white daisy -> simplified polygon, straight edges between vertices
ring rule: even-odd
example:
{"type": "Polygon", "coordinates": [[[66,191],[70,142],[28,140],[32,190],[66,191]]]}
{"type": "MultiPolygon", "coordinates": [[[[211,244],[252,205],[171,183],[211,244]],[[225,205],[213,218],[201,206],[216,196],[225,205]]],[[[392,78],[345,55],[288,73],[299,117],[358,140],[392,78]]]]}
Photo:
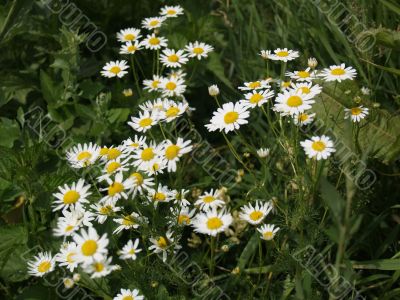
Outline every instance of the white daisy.
{"type": "Polygon", "coordinates": [[[132,28],[128,28],[126,29],[121,30],[117,33],[117,37],[118,41],[126,43],[127,42],[132,42],[140,38],[140,29],[132,28]]]}
{"type": "Polygon", "coordinates": [[[165,262],[167,258],[168,250],[173,250],[174,253],[181,248],[181,246],[177,244],[174,245],[174,241],[173,234],[172,232],[168,230],[165,236],[159,236],[156,238],[150,238],[150,242],[154,245],[151,245],[148,249],[154,251],[152,252],[157,254],[161,253],[162,254],[162,258],[163,262],[165,262]]]}
{"type": "Polygon", "coordinates": [[[129,240],[127,244],[123,246],[122,250],[119,251],[120,259],[125,259],[123,260],[129,259],[136,260],[137,256],[137,253],[141,252],[143,250],[138,248],[139,244],[139,239],[137,238],[134,243],[132,240],[129,240]]]}
{"type": "Polygon", "coordinates": [[[178,102],[178,103],[174,101],[165,99],[163,103],[164,108],[160,113],[160,119],[164,120],[168,123],[174,120],[183,114],[187,111],[189,107],[187,103],[182,102],[178,102]]]}
{"type": "Polygon", "coordinates": [[[264,59],[270,59],[271,54],[271,50],[261,50],[259,55],[264,59]]]}
{"type": "Polygon", "coordinates": [[[170,140],[166,140],[163,145],[163,150],[164,158],[166,159],[168,167],[168,172],[175,172],[177,168],[177,162],[178,162],[180,157],[181,157],[185,154],[190,152],[194,146],[190,145],[191,141],[191,140],[184,141],[182,138],[178,138],[176,143],[171,142],[170,140]]]}
{"type": "Polygon", "coordinates": [[[161,16],[165,16],[167,18],[171,18],[176,17],[183,14],[183,9],[181,6],[177,5],[178,6],[165,6],[161,8],[160,13],[161,16]]]}
{"type": "Polygon", "coordinates": [[[87,231],[85,229],[81,229],[80,234],[73,235],[73,239],[77,246],[77,252],[75,258],[78,262],[90,263],[94,261],[98,261],[103,259],[107,254],[108,250],[106,248],[109,242],[107,238],[107,234],[104,234],[101,238],[93,227],[89,227],[87,231]]]}
{"type": "Polygon", "coordinates": [[[116,207],[113,201],[106,201],[102,203],[98,203],[91,205],[91,208],[96,216],[96,219],[99,224],[103,224],[107,219],[108,217],[113,215],[117,212],[121,210],[121,208],[120,207],[116,207]]]}
{"type": "Polygon", "coordinates": [[[161,81],[160,88],[161,86],[163,96],[166,97],[180,96],[185,92],[186,88],[185,82],[183,79],[176,77],[168,77],[170,78],[165,78],[161,81]]]}
{"type": "Polygon", "coordinates": [[[215,130],[223,131],[223,130],[227,133],[236,129],[239,129],[241,125],[248,123],[247,119],[250,114],[248,110],[248,106],[240,102],[234,103],[231,102],[223,104],[222,108],[218,108],[217,112],[214,112],[209,124],[205,125],[209,131],[217,131],[215,130]]]}
{"type": "Polygon", "coordinates": [[[159,118],[159,114],[157,112],[153,111],[151,113],[147,111],[143,111],[145,112],[139,112],[139,117],[131,117],[131,121],[127,123],[130,126],[135,130],[139,132],[143,132],[143,133],[150,129],[152,126],[156,125],[159,118]]]}
{"type": "Polygon", "coordinates": [[[84,226],[92,226],[91,222],[94,218],[94,215],[90,211],[86,211],[79,206],[75,207],[70,207],[71,210],[65,209],[62,212],[63,216],[59,217],[57,221],[57,226],[54,230],[54,236],[69,236],[81,227],[84,226]]]}
{"type": "Polygon", "coordinates": [[[348,109],[349,108],[345,108],[345,119],[352,118],[350,119],[354,122],[359,122],[366,117],[369,113],[369,109],[362,106],[357,106],[359,107],[355,107],[348,109]]]}
{"type": "Polygon", "coordinates": [[[173,191],[168,188],[167,186],[162,186],[160,183],[157,188],[149,191],[147,196],[150,202],[152,202],[156,208],[158,203],[166,203],[172,200],[174,195],[173,191]]]}
{"type": "Polygon", "coordinates": [[[113,235],[114,234],[120,233],[123,230],[135,229],[139,227],[139,226],[138,222],[140,217],[137,213],[133,212],[129,215],[125,215],[120,218],[114,220],[116,223],[121,224],[113,231],[113,235]]]}
{"type": "Polygon", "coordinates": [[[245,100],[241,100],[240,102],[252,108],[259,106],[259,107],[268,102],[268,99],[272,98],[274,96],[274,92],[269,90],[254,90],[250,93],[245,94],[245,100]]]}
{"type": "Polygon", "coordinates": [[[257,200],[254,207],[250,204],[243,206],[239,215],[240,218],[245,221],[253,225],[257,225],[261,223],[265,217],[269,214],[272,209],[271,205],[267,202],[261,203],[257,200]]]}
{"type": "Polygon", "coordinates": [[[215,236],[219,233],[225,231],[229,227],[233,220],[232,215],[222,210],[218,212],[216,209],[214,209],[207,211],[198,213],[192,220],[192,226],[194,227],[194,231],[199,233],[206,234],[211,236],[215,236]]]}
{"type": "Polygon", "coordinates": [[[153,30],[157,28],[160,28],[162,24],[166,19],[165,17],[149,17],[151,18],[146,18],[143,20],[142,21],[142,26],[147,29],[149,30],[153,30]]]}
{"type": "Polygon", "coordinates": [[[244,82],[244,86],[242,86],[238,87],[239,90],[243,90],[245,91],[249,90],[249,91],[253,90],[266,89],[270,88],[269,82],[271,81],[267,80],[256,80],[258,81],[248,82],[244,82]]]}
{"type": "Polygon", "coordinates": [[[215,49],[210,45],[206,44],[202,42],[195,41],[194,43],[190,43],[187,45],[186,45],[185,49],[188,53],[188,56],[191,58],[197,58],[199,61],[200,59],[208,57],[208,53],[209,53],[215,49]]]}
{"type": "Polygon", "coordinates": [[[116,77],[121,78],[126,74],[129,72],[124,71],[130,67],[127,65],[127,61],[123,60],[119,61],[118,60],[116,61],[111,61],[106,64],[101,72],[101,75],[105,77],[110,78],[116,77]]]}
{"type": "Polygon", "coordinates": [[[100,181],[105,180],[105,178],[109,177],[113,174],[114,174],[118,172],[123,172],[128,170],[127,163],[126,164],[127,160],[123,161],[120,160],[122,159],[118,158],[115,160],[108,161],[102,170],[102,173],[103,171],[104,175],[98,177],[99,182],[100,181]]]}
{"type": "Polygon", "coordinates": [[[108,177],[105,178],[108,184],[108,186],[109,187],[100,189],[100,191],[107,191],[107,195],[102,198],[101,201],[103,203],[110,200],[115,201],[121,198],[127,199],[128,197],[127,192],[132,188],[133,184],[133,180],[130,178],[128,178],[124,180],[122,172],[120,172],[116,174],[115,173],[114,180],[108,177]]]}
{"type": "Polygon", "coordinates": [[[163,174],[165,169],[167,168],[167,162],[163,157],[159,156],[156,156],[154,160],[150,161],[146,168],[142,169],[148,176],[155,176],[159,174],[163,174]]]}
{"type": "Polygon", "coordinates": [[[187,226],[191,224],[191,220],[193,217],[196,211],[196,209],[189,210],[189,208],[187,207],[176,207],[172,208],[171,206],[170,210],[172,214],[173,218],[169,222],[170,225],[173,226],[177,225],[182,226],[187,226]]]}
{"type": "Polygon", "coordinates": [[[148,111],[151,112],[153,111],[159,113],[163,111],[164,109],[164,103],[165,99],[161,98],[158,98],[154,100],[149,100],[139,105],[139,108],[144,111],[148,111]]]}
{"type": "Polygon", "coordinates": [[[137,51],[142,49],[142,46],[140,42],[139,41],[135,41],[132,43],[133,42],[128,42],[125,44],[121,46],[119,54],[133,54],[137,51]]]}
{"type": "Polygon", "coordinates": [[[156,91],[160,88],[160,84],[163,78],[163,77],[157,75],[153,75],[153,78],[150,80],[145,80],[143,81],[144,89],[147,90],[152,91],[156,91]]]}
{"type": "Polygon", "coordinates": [[[56,199],[54,202],[55,208],[54,206],[53,211],[56,211],[65,208],[78,206],[82,206],[82,204],[88,203],[87,197],[91,195],[90,189],[90,185],[85,185],[84,179],[79,179],[78,182],[73,182],[70,187],[66,184],[58,187],[59,192],[52,194],[56,199]]]}
{"type": "Polygon", "coordinates": [[[162,145],[157,145],[153,142],[152,141],[149,145],[144,143],[143,148],[136,149],[138,150],[132,155],[133,160],[134,160],[132,164],[138,168],[140,170],[147,171],[149,167],[153,167],[153,164],[156,159],[161,155],[162,151],[162,145]]]}
{"type": "Polygon", "coordinates": [[[328,82],[332,81],[336,81],[341,82],[342,80],[346,80],[348,79],[352,80],[356,77],[357,73],[355,69],[351,67],[346,68],[344,63],[340,64],[342,65],[333,65],[328,68],[323,69],[319,75],[321,78],[322,76],[324,80],[328,82]]]}
{"type": "Polygon", "coordinates": [[[139,290],[135,289],[131,290],[127,289],[121,289],[119,294],[115,297],[114,296],[113,300],[142,300],[145,298],[141,295],[139,295],[139,290]]]}
{"type": "Polygon", "coordinates": [[[319,95],[322,91],[322,87],[317,84],[314,84],[310,82],[302,82],[300,83],[291,83],[291,84],[290,88],[296,91],[297,92],[301,91],[303,93],[301,94],[307,95],[312,98],[313,98],[317,95],[319,95]]]}
{"type": "Polygon", "coordinates": [[[292,90],[286,90],[281,93],[277,95],[276,102],[273,108],[284,115],[289,115],[293,116],[293,115],[302,113],[306,110],[311,108],[311,106],[315,101],[310,98],[312,97],[308,94],[304,94],[300,91],[292,90]]]}
{"type": "Polygon", "coordinates": [[[123,152],[131,153],[132,152],[136,151],[136,150],[144,145],[146,141],[146,136],[140,136],[134,135],[134,137],[133,138],[129,138],[125,140],[122,142],[123,152]]]}
{"type": "Polygon", "coordinates": [[[185,207],[190,205],[190,203],[186,198],[186,194],[190,193],[189,192],[189,190],[182,189],[180,190],[173,190],[173,195],[174,193],[173,200],[174,198],[173,203],[178,205],[181,207],[185,207]]]}
{"type": "Polygon", "coordinates": [[[266,158],[270,153],[270,149],[268,148],[261,148],[257,150],[257,155],[261,158],[266,158]]]}
{"type": "Polygon", "coordinates": [[[318,160],[323,159],[327,159],[332,153],[336,151],[334,148],[334,145],[330,138],[324,135],[320,136],[315,136],[310,139],[312,140],[307,140],[303,141],[300,143],[309,158],[315,158],[318,160]]]}
{"type": "Polygon", "coordinates": [[[120,269],[120,266],[116,265],[111,265],[112,257],[108,257],[108,258],[104,257],[104,258],[90,262],[84,264],[82,268],[87,273],[91,274],[91,278],[99,278],[104,277],[110,274],[112,271],[120,269]]]}
{"type": "Polygon", "coordinates": [[[66,155],[67,159],[73,168],[82,168],[91,165],[95,162],[99,155],[100,148],[98,145],[90,143],[88,144],[84,143],[86,144],[79,144],[75,146],[66,153],[66,155]]]}
{"type": "Polygon", "coordinates": [[[50,252],[41,252],[30,261],[28,261],[28,274],[38,277],[41,277],[53,271],[55,267],[55,258],[53,258],[50,252]]]}
{"type": "Polygon", "coordinates": [[[265,224],[259,228],[257,228],[257,231],[260,232],[261,236],[261,239],[267,240],[268,241],[273,239],[275,235],[279,230],[279,227],[275,227],[275,225],[271,225],[269,224],[267,225],[265,224]]]}
{"type": "Polygon", "coordinates": [[[183,50],[180,50],[176,51],[172,49],[164,49],[161,55],[160,56],[160,60],[163,65],[167,67],[174,68],[181,67],[185,64],[189,61],[188,60],[186,53],[185,55],[183,50]]]}
{"type": "Polygon", "coordinates": [[[217,190],[215,190],[215,192],[212,188],[209,192],[206,192],[202,195],[199,198],[194,204],[196,206],[200,206],[200,209],[204,211],[208,211],[208,210],[217,208],[225,206],[225,203],[222,198],[221,193],[217,190]]]}
{"type": "Polygon", "coordinates": [[[78,263],[75,258],[75,257],[77,253],[77,247],[76,243],[72,242],[67,242],[69,243],[65,243],[61,246],[60,251],[55,257],[60,266],[65,267],[67,267],[70,272],[73,272],[76,267],[77,269],[78,263]]]}
{"type": "Polygon", "coordinates": [[[291,72],[287,72],[286,75],[287,76],[294,80],[299,81],[303,81],[310,82],[315,79],[317,78],[315,71],[310,71],[311,68],[309,67],[304,70],[297,71],[291,72]]]}
{"type": "Polygon", "coordinates": [[[269,57],[269,59],[274,60],[281,61],[285,62],[293,60],[299,57],[299,51],[289,50],[286,48],[280,49],[282,48],[277,48],[269,57]]]}
{"type": "Polygon", "coordinates": [[[130,176],[133,180],[133,185],[130,193],[134,194],[133,195],[134,198],[138,192],[141,196],[142,195],[147,191],[151,190],[154,185],[154,178],[144,178],[143,174],[139,172],[133,172],[130,176]]]}
{"type": "Polygon", "coordinates": [[[219,95],[220,93],[219,87],[216,85],[212,85],[208,87],[208,91],[210,96],[215,97],[219,95]]]}
{"type": "Polygon", "coordinates": [[[142,42],[146,49],[155,50],[161,49],[163,47],[167,47],[167,39],[163,37],[157,36],[153,33],[153,34],[147,36],[142,42]]]}
{"type": "Polygon", "coordinates": [[[313,122],[314,119],[316,114],[314,113],[310,114],[306,113],[301,113],[297,115],[293,115],[293,119],[295,124],[300,126],[307,125],[313,122]]]}

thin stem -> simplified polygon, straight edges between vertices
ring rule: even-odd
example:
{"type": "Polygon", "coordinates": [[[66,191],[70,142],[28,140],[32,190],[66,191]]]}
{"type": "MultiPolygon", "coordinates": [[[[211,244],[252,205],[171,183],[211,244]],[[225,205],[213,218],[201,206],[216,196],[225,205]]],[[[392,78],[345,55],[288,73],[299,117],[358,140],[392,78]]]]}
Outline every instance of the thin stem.
{"type": "Polygon", "coordinates": [[[141,92],[139,84],[138,76],[137,76],[135,68],[134,59],[133,54],[132,56],[131,54],[130,59],[132,70],[133,75],[135,82],[136,87],[139,97],[141,97],[141,92]]]}

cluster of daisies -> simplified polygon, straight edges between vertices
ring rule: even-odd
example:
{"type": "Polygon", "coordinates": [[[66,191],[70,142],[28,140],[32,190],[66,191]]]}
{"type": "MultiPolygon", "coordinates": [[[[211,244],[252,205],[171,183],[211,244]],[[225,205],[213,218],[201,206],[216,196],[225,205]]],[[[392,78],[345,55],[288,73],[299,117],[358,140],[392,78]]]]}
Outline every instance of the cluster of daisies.
{"type": "MultiPolygon", "coordinates": [[[[339,83],[345,80],[352,80],[356,77],[357,73],[355,69],[351,67],[346,67],[345,64],[335,65],[329,67],[321,70],[316,70],[317,62],[315,58],[308,59],[308,67],[304,69],[287,72],[284,75],[289,78],[288,82],[283,79],[275,80],[271,78],[261,79],[250,82],[246,82],[241,86],[237,88],[244,93],[242,99],[235,103],[234,102],[224,103],[221,107],[217,99],[219,107],[216,112],[214,112],[209,124],[206,124],[206,128],[210,131],[219,131],[226,133],[239,129],[242,125],[247,124],[252,109],[260,108],[265,112],[264,104],[269,104],[273,111],[277,112],[283,117],[289,116],[297,126],[304,126],[312,123],[315,117],[315,113],[312,113],[312,106],[315,102],[317,97],[322,91],[322,87],[316,82],[335,82],[339,83]]],[[[334,144],[330,138],[324,135],[322,136],[315,136],[308,140],[301,142],[307,156],[318,160],[327,158],[335,151],[334,144]]],[[[273,51],[269,50],[262,50],[260,55],[264,60],[278,61],[286,63],[299,57],[299,52],[285,48],[283,49],[279,48],[273,51]]],[[[351,118],[352,122],[359,122],[368,115],[368,108],[361,106],[345,109],[345,119],[351,118]]],[[[209,91],[210,95],[214,97],[218,97],[219,91],[216,86],[210,86],[209,91]]]]}

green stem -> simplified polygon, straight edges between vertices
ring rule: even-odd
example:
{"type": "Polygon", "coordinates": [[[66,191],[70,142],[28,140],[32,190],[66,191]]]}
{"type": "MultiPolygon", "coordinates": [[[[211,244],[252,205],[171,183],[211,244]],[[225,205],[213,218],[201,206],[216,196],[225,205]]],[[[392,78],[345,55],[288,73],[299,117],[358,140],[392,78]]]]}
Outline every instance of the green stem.
{"type": "Polygon", "coordinates": [[[138,76],[137,76],[135,68],[134,59],[133,55],[131,55],[130,59],[132,70],[133,75],[135,82],[136,87],[138,95],[139,95],[140,98],[141,96],[141,92],[139,84],[138,76]]]}

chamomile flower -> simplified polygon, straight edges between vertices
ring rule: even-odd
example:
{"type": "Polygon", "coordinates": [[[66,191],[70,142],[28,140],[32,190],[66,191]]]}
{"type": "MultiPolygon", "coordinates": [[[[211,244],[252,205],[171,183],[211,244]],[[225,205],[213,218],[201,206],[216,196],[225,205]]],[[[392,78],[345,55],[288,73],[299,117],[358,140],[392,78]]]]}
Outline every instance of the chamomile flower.
{"type": "Polygon", "coordinates": [[[159,98],[158,98],[154,100],[149,100],[139,105],[139,108],[144,111],[148,111],[151,112],[153,111],[158,113],[163,111],[164,109],[164,103],[165,99],[159,98]]]}
{"type": "Polygon", "coordinates": [[[172,226],[178,225],[181,226],[187,226],[191,224],[191,220],[195,214],[196,210],[196,209],[189,210],[189,208],[187,207],[177,207],[173,208],[170,208],[173,217],[174,218],[168,222],[172,226]]]}
{"type": "Polygon", "coordinates": [[[171,18],[176,17],[183,14],[183,9],[181,6],[177,5],[178,6],[166,6],[162,7],[160,11],[160,15],[165,17],[167,18],[171,18]]]}
{"type": "Polygon", "coordinates": [[[371,91],[368,87],[363,86],[362,88],[361,86],[361,93],[364,95],[370,95],[371,91]]]}
{"type": "Polygon", "coordinates": [[[267,89],[270,88],[269,82],[271,82],[268,80],[259,80],[255,81],[249,82],[244,82],[244,86],[242,86],[238,87],[239,90],[248,91],[263,89],[267,89]]]}
{"type": "Polygon", "coordinates": [[[158,113],[154,111],[152,112],[145,111],[143,112],[139,112],[139,117],[131,117],[131,121],[127,123],[130,126],[135,130],[139,132],[143,132],[143,133],[150,129],[152,126],[156,125],[159,118],[159,117],[158,113]]]}
{"type": "Polygon", "coordinates": [[[269,224],[267,225],[265,224],[259,228],[257,228],[257,230],[261,235],[261,239],[267,240],[268,241],[273,239],[276,234],[279,230],[279,227],[275,227],[275,225],[271,225],[269,224]]]}
{"type": "Polygon", "coordinates": [[[177,168],[177,162],[178,162],[180,157],[181,157],[185,154],[190,152],[194,146],[190,145],[191,141],[191,140],[184,141],[182,138],[178,138],[176,143],[171,142],[170,140],[166,140],[163,145],[163,153],[164,157],[167,162],[169,172],[175,172],[177,168]]]}
{"type": "Polygon", "coordinates": [[[140,42],[139,41],[135,41],[132,43],[133,42],[128,42],[125,44],[121,46],[119,54],[133,54],[137,51],[142,49],[142,46],[140,42]]]}
{"type": "Polygon", "coordinates": [[[129,138],[125,140],[122,142],[123,152],[131,153],[132,152],[136,151],[136,150],[144,145],[146,141],[146,136],[140,136],[134,135],[134,137],[133,138],[129,138]]]}
{"type": "Polygon", "coordinates": [[[160,84],[163,78],[163,77],[157,75],[153,75],[153,77],[150,81],[149,79],[143,81],[144,89],[147,90],[152,91],[156,91],[160,88],[160,84]]]}
{"type": "Polygon", "coordinates": [[[267,60],[265,59],[270,59],[271,55],[271,50],[261,50],[259,55],[264,59],[267,60]]]}
{"type": "Polygon", "coordinates": [[[257,150],[257,154],[260,158],[264,158],[268,157],[268,156],[270,153],[270,149],[266,148],[261,148],[257,150]]]}
{"type": "Polygon", "coordinates": [[[208,87],[208,91],[210,96],[215,97],[219,95],[220,93],[220,91],[218,85],[212,85],[208,87]]]}
{"type": "Polygon", "coordinates": [[[302,92],[302,94],[307,95],[312,98],[318,95],[322,92],[322,88],[320,85],[311,83],[312,82],[302,82],[298,83],[292,83],[290,87],[292,89],[296,91],[297,92],[302,92]]]}
{"type": "Polygon", "coordinates": [[[102,171],[104,174],[98,177],[98,180],[102,181],[103,180],[107,177],[109,177],[113,174],[117,173],[118,172],[123,172],[128,170],[128,168],[126,162],[127,161],[121,161],[121,159],[119,158],[115,159],[117,160],[108,161],[102,171]]]}
{"type": "Polygon", "coordinates": [[[250,204],[243,206],[239,215],[240,218],[245,221],[253,225],[257,225],[261,223],[264,219],[270,212],[272,209],[271,205],[267,202],[261,203],[257,200],[254,207],[250,204]]]}
{"type": "Polygon", "coordinates": [[[311,106],[315,101],[310,98],[312,97],[308,94],[304,94],[300,91],[292,90],[287,90],[277,95],[275,106],[274,104],[274,109],[279,112],[283,115],[289,115],[293,116],[293,115],[302,113],[306,110],[311,108],[311,106]]]}
{"type": "Polygon", "coordinates": [[[181,207],[186,207],[190,205],[190,203],[186,198],[186,194],[190,193],[189,192],[189,190],[182,189],[180,190],[173,190],[173,195],[174,193],[173,199],[173,203],[178,205],[181,207]]]}
{"type": "Polygon", "coordinates": [[[135,289],[131,290],[127,289],[121,289],[119,294],[115,297],[114,296],[113,300],[142,300],[145,298],[141,295],[139,295],[139,290],[135,289]]]}
{"type": "Polygon", "coordinates": [[[301,113],[297,115],[293,115],[293,119],[295,124],[300,126],[307,125],[313,122],[314,118],[316,114],[314,113],[310,114],[306,113],[301,113]]]}
{"type": "Polygon", "coordinates": [[[208,53],[212,52],[214,49],[212,46],[202,42],[195,41],[194,43],[189,43],[185,48],[190,58],[197,58],[199,61],[200,59],[208,57],[208,53]]]}
{"type": "Polygon", "coordinates": [[[107,195],[102,198],[100,202],[105,202],[109,200],[114,201],[115,201],[121,198],[127,199],[128,196],[127,193],[132,187],[133,185],[133,181],[130,177],[124,180],[122,172],[119,173],[115,174],[114,179],[114,180],[108,177],[105,178],[108,184],[107,188],[100,189],[100,191],[107,191],[107,195]]]}
{"type": "Polygon", "coordinates": [[[91,274],[91,278],[99,278],[104,277],[108,275],[113,271],[120,269],[120,266],[116,265],[111,265],[112,257],[105,258],[105,257],[100,260],[96,260],[89,263],[85,263],[82,268],[87,273],[91,274]]]}
{"type": "Polygon", "coordinates": [[[163,37],[157,36],[153,33],[153,34],[147,36],[142,42],[142,43],[146,49],[155,50],[161,49],[163,47],[167,47],[167,39],[163,37]]]}
{"type": "Polygon", "coordinates": [[[87,197],[91,195],[90,189],[90,185],[85,185],[84,179],[79,179],[78,182],[73,182],[69,187],[67,184],[58,187],[59,192],[52,194],[56,199],[54,202],[55,208],[54,206],[53,211],[56,211],[65,208],[71,207],[80,206],[85,203],[88,203],[87,197]]]}
{"type": "Polygon", "coordinates": [[[286,75],[287,76],[296,81],[303,81],[310,82],[315,79],[317,78],[316,74],[314,71],[310,71],[311,68],[309,67],[304,70],[297,71],[291,72],[287,72],[286,75]]]}
{"type": "Polygon", "coordinates": [[[136,260],[137,256],[138,253],[142,251],[143,250],[138,248],[139,244],[139,239],[137,238],[134,243],[132,240],[129,240],[127,244],[123,246],[123,247],[121,251],[119,251],[120,259],[124,259],[125,260],[129,259],[136,260]]]}
{"type": "Polygon", "coordinates": [[[101,238],[93,227],[89,227],[87,231],[85,229],[81,229],[80,234],[75,234],[73,237],[74,242],[77,244],[77,252],[75,258],[78,262],[89,263],[96,261],[102,260],[106,256],[108,251],[106,248],[109,242],[105,233],[101,238]]]}
{"type": "Polygon", "coordinates": [[[259,107],[268,102],[268,99],[272,98],[274,96],[274,92],[269,90],[254,90],[250,93],[245,94],[245,100],[241,100],[242,103],[252,108],[259,106],[259,107]]]}
{"type": "Polygon", "coordinates": [[[101,75],[105,77],[110,78],[116,77],[121,78],[126,74],[128,73],[128,71],[124,71],[130,67],[127,65],[127,61],[123,60],[119,61],[118,60],[116,61],[111,61],[106,64],[101,72],[101,75]]]}
{"type": "Polygon", "coordinates": [[[171,76],[172,77],[162,79],[160,87],[161,87],[163,96],[166,97],[180,96],[185,92],[186,88],[185,81],[182,79],[177,77],[171,76]]]}
{"type": "Polygon", "coordinates": [[[218,108],[217,112],[214,112],[209,124],[205,125],[209,131],[217,131],[215,130],[223,131],[223,130],[227,133],[236,129],[239,129],[241,125],[248,123],[247,119],[250,114],[248,110],[248,106],[240,102],[234,103],[231,102],[223,104],[222,108],[218,108]]]}
{"type": "Polygon", "coordinates": [[[77,268],[78,264],[77,259],[76,261],[75,257],[77,253],[77,247],[76,243],[72,242],[68,242],[70,243],[66,243],[61,246],[60,251],[55,257],[60,266],[65,267],[67,267],[70,272],[73,272],[75,268],[77,268]]]}
{"type": "Polygon", "coordinates": [[[348,109],[349,108],[345,108],[345,119],[352,118],[350,119],[354,122],[359,122],[366,117],[369,113],[369,109],[362,106],[357,106],[359,107],[355,107],[348,109]]]}
{"type": "Polygon", "coordinates": [[[121,30],[117,33],[117,37],[118,41],[125,43],[128,42],[133,42],[140,38],[140,29],[132,28],[128,28],[126,29],[121,30]]]}
{"type": "Polygon", "coordinates": [[[352,80],[356,77],[357,73],[355,69],[351,67],[346,67],[344,63],[340,64],[342,65],[333,65],[328,68],[323,69],[319,75],[319,76],[323,77],[324,80],[328,82],[332,81],[336,81],[340,82],[343,80],[352,80]]]}
{"type": "Polygon", "coordinates": [[[52,257],[51,253],[47,252],[41,252],[30,261],[28,263],[28,272],[29,274],[37,277],[41,277],[53,271],[55,267],[55,258],[52,257]]]}
{"type": "Polygon", "coordinates": [[[100,148],[98,145],[90,143],[88,144],[84,143],[86,144],[79,144],[75,146],[70,150],[66,153],[66,155],[67,159],[73,168],[81,168],[86,167],[93,164],[95,162],[99,155],[100,148]]]}
{"type": "Polygon", "coordinates": [[[293,60],[299,57],[299,51],[289,50],[286,48],[280,49],[282,48],[277,48],[277,49],[273,51],[273,53],[268,57],[272,60],[281,61],[285,62],[293,60]]]}
{"type": "Polygon", "coordinates": [[[120,224],[113,232],[113,234],[116,234],[122,231],[123,230],[135,229],[139,227],[139,226],[138,222],[140,217],[137,213],[133,212],[129,215],[127,215],[120,217],[122,218],[114,219],[114,221],[119,224],[120,224]]]}
{"type": "Polygon", "coordinates": [[[143,174],[139,172],[134,172],[130,175],[130,179],[131,177],[133,181],[132,189],[131,189],[130,193],[134,194],[133,195],[134,198],[138,192],[140,194],[142,195],[147,191],[151,190],[154,185],[154,178],[145,178],[143,174]]]}
{"type": "Polygon", "coordinates": [[[151,161],[145,169],[141,169],[149,176],[155,176],[159,174],[163,174],[165,169],[167,168],[167,164],[166,160],[162,157],[161,156],[157,156],[153,161],[151,161]]]}
{"type": "Polygon", "coordinates": [[[164,108],[160,113],[160,119],[164,120],[168,123],[174,120],[183,114],[187,111],[189,107],[187,103],[181,102],[177,102],[170,100],[164,100],[163,104],[164,108]]]}
{"type": "Polygon", "coordinates": [[[188,60],[187,55],[183,53],[185,51],[181,50],[176,51],[172,49],[164,49],[161,55],[160,56],[160,60],[163,65],[167,67],[174,68],[180,67],[185,64],[186,64],[188,60]]]}
{"type": "Polygon", "coordinates": [[[147,196],[150,202],[152,202],[156,208],[158,203],[164,203],[168,202],[172,200],[174,195],[173,191],[168,188],[167,186],[162,186],[160,183],[157,188],[149,191],[147,196]]]}
{"type": "Polygon", "coordinates": [[[72,234],[76,231],[83,226],[92,226],[91,222],[94,218],[94,215],[89,211],[85,210],[79,206],[75,207],[71,207],[71,210],[65,209],[62,212],[63,216],[59,217],[57,221],[57,226],[54,230],[54,236],[68,236],[72,234]]]}
{"type": "Polygon", "coordinates": [[[96,217],[96,221],[100,224],[103,224],[107,219],[110,216],[121,210],[121,208],[116,206],[115,205],[113,201],[106,201],[102,203],[98,203],[91,205],[91,209],[93,210],[96,217]]]}
{"type": "Polygon", "coordinates": [[[139,170],[146,171],[148,168],[153,166],[154,161],[158,158],[161,153],[162,149],[162,145],[158,145],[153,142],[149,143],[151,144],[144,144],[143,147],[138,149],[132,156],[133,160],[132,164],[138,168],[139,170]]]}
{"type": "Polygon", "coordinates": [[[162,254],[162,258],[163,262],[165,262],[167,258],[167,252],[169,249],[174,251],[175,252],[181,248],[181,246],[176,244],[174,246],[174,241],[173,234],[171,231],[167,231],[165,235],[166,236],[159,236],[155,238],[150,238],[150,242],[153,244],[147,249],[154,251],[152,252],[157,254],[161,253],[162,254]]]}
{"type": "Polygon", "coordinates": [[[332,153],[336,151],[333,143],[330,139],[330,138],[324,135],[320,136],[315,136],[310,139],[312,140],[307,140],[303,141],[300,143],[308,157],[311,158],[315,158],[318,160],[323,159],[327,159],[332,153]]]}
{"type": "Polygon", "coordinates": [[[160,28],[162,24],[166,19],[165,17],[152,17],[148,18],[145,18],[142,22],[142,26],[147,29],[149,30],[153,30],[157,28],[160,28]]]}
{"type": "Polygon", "coordinates": [[[221,193],[217,190],[212,189],[208,192],[206,192],[200,196],[198,200],[193,204],[196,206],[200,206],[200,209],[204,211],[208,211],[208,210],[217,208],[225,206],[225,202],[223,201],[221,193]]]}
{"type": "Polygon", "coordinates": [[[206,234],[211,236],[215,236],[219,233],[225,231],[229,227],[233,220],[232,215],[224,210],[218,212],[216,209],[212,209],[205,212],[201,212],[196,215],[192,220],[192,226],[194,227],[194,231],[199,233],[206,234]]]}

